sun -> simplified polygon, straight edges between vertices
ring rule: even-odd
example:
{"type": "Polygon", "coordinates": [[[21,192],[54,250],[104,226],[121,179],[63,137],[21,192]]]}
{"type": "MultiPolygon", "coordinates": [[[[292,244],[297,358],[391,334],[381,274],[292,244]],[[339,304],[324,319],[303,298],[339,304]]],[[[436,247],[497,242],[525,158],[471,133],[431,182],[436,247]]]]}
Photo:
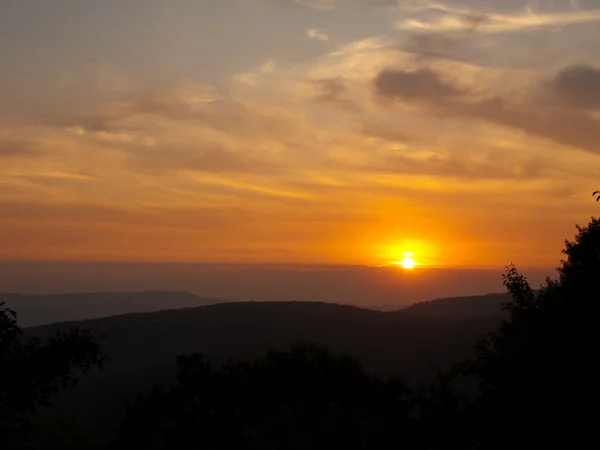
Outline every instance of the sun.
{"type": "Polygon", "coordinates": [[[405,269],[409,269],[409,270],[414,268],[416,264],[415,260],[411,257],[406,256],[399,264],[405,269]]]}
{"type": "Polygon", "coordinates": [[[402,260],[395,263],[395,264],[404,268],[405,269],[410,270],[414,268],[417,264],[417,263],[414,258],[414,254],[409,252],[405,252],[403,255],[403,259],[402,260]]]}

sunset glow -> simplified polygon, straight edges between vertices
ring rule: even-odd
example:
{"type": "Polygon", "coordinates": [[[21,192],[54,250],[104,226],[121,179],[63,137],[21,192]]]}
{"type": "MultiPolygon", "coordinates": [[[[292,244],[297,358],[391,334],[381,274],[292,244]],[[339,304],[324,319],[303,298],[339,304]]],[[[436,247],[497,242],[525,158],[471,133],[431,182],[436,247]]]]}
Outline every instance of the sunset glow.
{"type": "Polygon", "coordinates": [[[179,261],[316,264],[387,265],[399,260],[403,267],[527,265],[552,268],[572,224],[587,220],[591,190],[597,188],[600,146],[600,63],[598,59],[600,8],[598,2],[482,2],[451,0],[442,8],[435,2],[375,2],[360,0],[166,2],[150,0],[80,2],[36,0],[36,15],[51,20],[31,20],[32,2],[8,2],[0,14],[2,69],[0,91],[0,260],[179,261]],[[415,252],[416,263],[401,258],[405,248],[415,252]],[[472,16],[489,18],[471,29],[472,16]]]}
{"type": "Polygon", "coordinates": [[[401,266],[405,269],[409,269],[409,270],[414,268],[416,264],[415,259],[409,256],[407,256],[400,262],[396,264],[402,265],[401,266]]]}

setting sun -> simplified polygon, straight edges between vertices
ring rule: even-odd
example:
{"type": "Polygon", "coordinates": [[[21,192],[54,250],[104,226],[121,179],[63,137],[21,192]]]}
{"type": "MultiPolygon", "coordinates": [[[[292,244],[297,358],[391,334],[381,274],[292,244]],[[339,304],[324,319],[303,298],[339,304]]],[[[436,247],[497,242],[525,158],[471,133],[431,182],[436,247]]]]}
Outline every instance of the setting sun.
{"type": "Polygon", "coordinates": [[[412,269],[415,267],[416,263],[412,257],[406,257],[399,263],[406,269],[412,269]]]}
{"type": "Polygon", "coordinates": [[[414,254],[412,253],[407,252],[403,254],[403,258],[402,260],[395,263],[397,265],[409,270],[414,268],[417,264],[417,263],[414,258],[414,254]]]}

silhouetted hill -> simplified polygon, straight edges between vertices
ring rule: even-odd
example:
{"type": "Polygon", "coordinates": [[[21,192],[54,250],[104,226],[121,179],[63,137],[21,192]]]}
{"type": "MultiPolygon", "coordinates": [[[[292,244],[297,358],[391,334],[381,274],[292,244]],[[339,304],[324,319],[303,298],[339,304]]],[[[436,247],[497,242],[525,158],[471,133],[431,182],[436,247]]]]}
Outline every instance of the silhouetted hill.
{"type": "Polygon", "coordinates": [[[444,318],[448,319],[463,318],[482,318],[502,314],[501,305],[511,300],[511,296],[507,292],[502,294],[489,294],[476,296],[445,298],[424,302],[420,302],[406,308],[402,309],[396,312],[406,315],[434,318],[444,318]]]}
{"type": "Polygon", "coordinates": [[[223,300],[203,298],[184,292],[141,292],[121,293],[100,292],[96,293],[82,293],[39,295],[0,294],[0,302],[5,302],[7,306],[18,312],[18,321],[20,326],[25,327],[68,321],[91,319],[130,313],[145,312],[203,306],[223,302],[223,300]]]}
{"type": "Polygon", "coordinates": [[[412,384],[421,384],[431,379],[430,363],[443,367],[467,355],[475,342],[498,325],[499,317],[447,319],[375,311],[346,305],[298,302],[221,303],[204,307],[126,315],[30,328],[28,332],[35,335],[48,335],[71,326],[90,328],[96,333],[108,335],[101,346],[111,359],[104,372],[89,374],[79,387],[63,396],[61,403],[82,411],[79,415],[100,423],[114,422],[123,400],[141,389],[150,387],[153,383],[168,384],[174,380],[176,354],[200,352],[217,364],[229,359],[248,360],[262,355],[272,348],[282,348],[296,341],[313,341],[327,345],[336,352],[353,354],[362,361],[367,370],[385,374],[396,372],[401,374],[412,384]]]}

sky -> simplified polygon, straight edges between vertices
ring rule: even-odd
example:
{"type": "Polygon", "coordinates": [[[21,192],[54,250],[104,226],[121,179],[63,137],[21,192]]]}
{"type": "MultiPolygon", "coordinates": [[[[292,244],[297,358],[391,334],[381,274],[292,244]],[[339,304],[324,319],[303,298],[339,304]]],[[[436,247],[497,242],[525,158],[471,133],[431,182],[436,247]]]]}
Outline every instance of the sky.
{"type": "Polygon", "coordinates": [[[423,267],[502,267],[512,262],[525,267],[555,267],[565,238],[573,238],[576,222],[583,225],[599,210],[590,193],[600,186],[600,0],[453,0],[449,1],[411,0],[3,0],[0,9],[0,261],[138,261],[383,265],[400,260],[408,253],[423,267]]]}

